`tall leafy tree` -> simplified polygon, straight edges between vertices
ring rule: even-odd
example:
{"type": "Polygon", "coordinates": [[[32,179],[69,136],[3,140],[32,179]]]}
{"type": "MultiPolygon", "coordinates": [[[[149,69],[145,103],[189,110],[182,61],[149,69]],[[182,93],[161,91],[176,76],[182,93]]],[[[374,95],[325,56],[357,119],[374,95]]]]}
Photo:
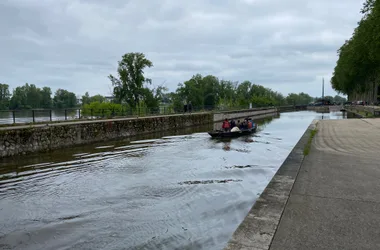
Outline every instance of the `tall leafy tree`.
{"type": "Polygon", "coordinates": [[[91,102],[90,96],[88,92],[86,92],[85,95],[82,96],[82,104],[84,105],[92,103],[91,102]]]}
{"type": "Polygon", "coordinates": [[[48,109],[52,108],[52,104],[53,105],[51,94],[52,96],[52,92],[50,87],[43,87],[40,91],[40,106],[43,108],[48,109]]]}
{"type": "Polygon", "coordinates": [[[338,51],[338,59],[331,80],[332,87],[336,90],[353,98],[360,98],[365,97],[373,100],[375,98],[374,93],[380,82],[380,0],[366,0],[363,5],[361,12],[363,15],[353,33],[351,38],[345,41],[338,51]]]}
{"type": "Polygon", "coordinates": [[[111,81],[114,88],[113,90],[115,98],[119,102],[124,102],[128,103],[132,107],[136,107],[143,98],[143,95],[147,93],[144,89],[144,84],[151,84],[151,79],[145,78],[144,73],[144,69],[148,67],[149,68],[153,66],[153,63],[145,57],[144,53],[128,53],[122,56],[122,60],[118,62],[117,77],[110,75],[109,78],[111,81]]]}
{"type": "Polygon", "coordinates": [[[75,93],[62,89],[58,89],[55,93],[53,100],[54,103],[54,107],[59,109],[66,108],[73,108],[77,106],[77,99],[75,93]]]}

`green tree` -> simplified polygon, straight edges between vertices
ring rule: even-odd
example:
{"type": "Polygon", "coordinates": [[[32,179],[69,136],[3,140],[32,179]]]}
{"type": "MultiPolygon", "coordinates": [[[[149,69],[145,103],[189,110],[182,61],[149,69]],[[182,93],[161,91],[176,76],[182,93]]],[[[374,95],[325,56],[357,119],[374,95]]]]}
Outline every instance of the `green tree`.
{"type": "Polygon", "coordinates": [[[294,93],[290,93],[286,98],[286,101],[288,105],[307,105],[315,100],[314,99],[314,98],[309,95],[305,93],[302,92],[298,94],[294,93]]]}
{"type": "Polygon", "coordinates": [[[8,109],[10,104],[10,98],[9,85],[0,83],[0,110],[3,109],[8,109]]]}
{"type": "Polygon", "coordinates": [[[347,100],[347,99],[338,95],[335,95],[335,97],[333,99],[334,102],[337,103],[341,103],[342,104],[346,102],[347,100]]]}
{"type": "Polygon", "coordinates": [[[30,84],[26,90],[26,92],[27,104],[33,108],[41,108],[41,89],[37,87],[33,84],[30,84]]]}
{"type": "Polygon", "coordinates": [[[252,94],[252,83],[249,81],[245,81],[238,85],[238,86],[236,90],[237,102],[238,106],[240,107],[244,107],[248,108],[249,107],[249,103],[251,103],[253,95],[252,94]]]}
{"type": "Polygon", "coordinates": [[[369,93],[375,89],[378,85],[380,80],[380,24],[380,0],[368,0],[364,2],[361,12],[363,15],[354,31],[353,36],[343,44],[338,51],[339,57],[335,67],[331,81],[332,87],[339,92],[351,96],[355,94],[360,94],[369,93]]]}
{"type": "Polygon", "coordinates": [[[77,106],[77,99],[75,93],[73,93],[63,89],[58,89],[55,93],[53,100],[54,104],[54,107],[59,109],[68,108],[73,108],[77,106]]]}
{"type": "Polygon", "coordinates": [[[306,105],[313,101],[314,98],[305,93],[291,93],[285,98],[282,94],[271,89],[257,84],[253,84],[249,81],[244,81],[240,83],[226,80],[219,80],[217,77],[210,75],[204,77],[200,74],[196,74],[190,79],[182,83],[179,83],[175,92],[170,93],[170,99],[174,109],[178,111],[183,109],[183,101],[191,101],[194,107],[217,107],[221,109],[232,108],[248,108],[250,103],[255,107],[292,104],[301,105],[306,105]]]}
{"type": "Polygon", "coordinates": [[[144,89],[144,84],[151,84],[151,80],[144,77],[144,69],[147,67],[152,67],[153,63],[145,57],[144,53],[128,53],[122,56],[122,60],[118,62],[118,78],[111,75],[108,77],[111,81],[114,88],[113,90],[115,98],[119,103],[124,102],[128,103],[131,107],[135,108],[140,102],[143,98],[143,95],[147,93],[144,89]]]}
{"type": "Polygon", "coordinates": [[[106,101],[106,98],[103,96],[99,94],[97,95],[93,95],[95,96],[90,97],[90,102],[97,102],[102,103],[106,101]]]}
{"type": "Polygon", "coordinates": [[[88,92],[86,92],[85,95],[82,96],[82,105],[89,104],[91,103],[91,100],[88,92]]]}
{"type": "Polygon", "coordinates": [[[328,101],[330,101],[330,103],[333,103],[334,101],[334,97],[332,96],[325,96],[324,99],[328,101]]]}
{"type": "Polygon", "coordinates": [[[23,109],[40,108],[41,106],[41,90],[34,85],[34,84],[29,85],[27,82],[25,85],[17,87],[13,90],[13,92],[10,103],[10,108],[13,109],[23,109]]]}
{"type": "Polygon", "coordinates": [[[53,105],[51,94],[52,96],[52,92],[50,87],[43,87],[41,91],[40,89],[40,106],[43,108],[48,109],[52,108],[52,103],[53,105]]]}

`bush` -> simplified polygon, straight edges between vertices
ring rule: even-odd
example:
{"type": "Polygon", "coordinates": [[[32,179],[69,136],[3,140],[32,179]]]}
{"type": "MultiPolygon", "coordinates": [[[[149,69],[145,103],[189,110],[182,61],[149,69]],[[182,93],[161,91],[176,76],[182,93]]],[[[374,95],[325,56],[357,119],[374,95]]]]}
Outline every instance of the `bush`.
{"type": "Polygon", "coordinates": [[[105,117],[122,116],[126,114],[127,110],[127,108],[120,104],[110,103],[102,102],[104,103],[96,102],[92,102],[83,106],[82,111],[83,116],[92,116],[90,115],[97,117],[105,117]]]}

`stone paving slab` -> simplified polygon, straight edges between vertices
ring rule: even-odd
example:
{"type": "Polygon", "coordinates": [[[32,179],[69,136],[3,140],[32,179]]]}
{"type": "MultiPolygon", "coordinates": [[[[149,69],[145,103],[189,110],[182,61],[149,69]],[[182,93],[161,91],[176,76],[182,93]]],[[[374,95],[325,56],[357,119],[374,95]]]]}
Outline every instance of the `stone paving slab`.
{"type": "Polygon", "coordinates": [[[286,249],[380,249],[380,135],[380,119],[351,119],[349,120],[326,120],[318,122],[318,132],[313,141],[309,155],[304,159],[270,247],[271,250],[286,249]]]}
{"type": "Polygon", "coordinates": [[[317,127],[318,131],[312,142],[309,155],[303,157],[303,149],[307,143],[312,125],[307,131],[290,154],[232,237],[227,246],[226,250],[249,249],[269,249],[273,250],[294,249],[330,250],[339,249],[380,249],[380,119],[350,119],[346,120],[323,120],[318,122],[317,127]]]}

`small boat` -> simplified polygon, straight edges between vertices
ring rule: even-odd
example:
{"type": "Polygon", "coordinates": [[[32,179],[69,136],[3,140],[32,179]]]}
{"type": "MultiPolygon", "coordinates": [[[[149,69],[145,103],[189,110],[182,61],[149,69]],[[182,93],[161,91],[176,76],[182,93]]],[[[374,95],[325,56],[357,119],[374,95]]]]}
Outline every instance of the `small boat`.
{"type": "Polygon", "coordinates": [[[257,131],[257,124],[255,124],[253,128],[247,129],[243,129],[239,131],[233,132],[230,131],[228,132],[221,130],[214,130],[207,133],[213,138],[228,138],[237,137],[254,133],[257,131]]]}

